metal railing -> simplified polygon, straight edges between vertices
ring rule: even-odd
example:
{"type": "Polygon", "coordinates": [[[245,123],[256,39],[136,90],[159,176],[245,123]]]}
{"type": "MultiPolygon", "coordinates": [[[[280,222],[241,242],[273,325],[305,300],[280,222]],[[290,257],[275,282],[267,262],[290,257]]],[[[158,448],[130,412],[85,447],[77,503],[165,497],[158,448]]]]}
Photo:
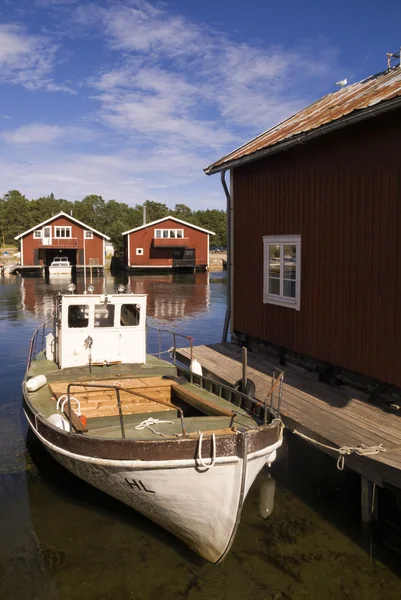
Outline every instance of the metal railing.
{"type": "Polygon", "coordinates": [[[280,408],[282,397],[282,390],[284,375],[283,371],[273,371],[271,390],[267,392],[265,400],[262,402],[232,387],[231,385],[217,381],[205,376],[194,373],[188,368],[176,364],[177,371],[179,375],[184,375],[190,383],[197,385],[202,389],[214,394],[240,408],[254,417],[259,417],[266,424],[268,420],[268,414],[275,418],[280,418],[280,408]],[[276,409],[273,405],[274,392],[278,387],[278,400],[276,409]],[[270,403],[267,402],[270,396],[270,403]]]}
{"type": "Polygon", "coordinates": [[[40,344],[40,348],[39,352],[44,350],[45,344],[45,340],[46,328],[49,323],[53,321],[53,317],[51,317],[37,328],[34,332],[31,338],[29,351],[28,355],[27,370],[28,371],[31,365],[33,358],[37,355],[38,351],[38,341],[40,344]]]}
{"type": "Polygon", "coordinates": [[[153,330],[157,331],[158,343],[158,352],[154,353],[154,355],[157,355],[160,359],[162,354],[168,353],[172,355],[174,365],[176,361],[176,357],[177,345],[176,346],[177,337],[185,339],[189,341],[190,349],[190,357],[191,363],[193,358],[193,337],[178,333],[172,330],[161,328],[147,323],[146,327],[153,330]],[[173,346],[168,349],[169,350],[162,351],[162,334],[164,333],[170,334],[172,336],[173,346]]]}

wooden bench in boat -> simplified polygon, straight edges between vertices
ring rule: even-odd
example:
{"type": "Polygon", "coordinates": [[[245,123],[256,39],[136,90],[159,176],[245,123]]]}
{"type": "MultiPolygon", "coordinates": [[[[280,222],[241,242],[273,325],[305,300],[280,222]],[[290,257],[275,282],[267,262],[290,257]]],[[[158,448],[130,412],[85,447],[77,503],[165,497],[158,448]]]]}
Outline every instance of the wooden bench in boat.
{"type": "MultiPolygon", "coordinates": [[[[85,384],[108,385],[118,384],[121,405],[123,414],[148,413],[155,411],[159,412],[172,410],[170,406],[163,403],[170,401],[172,380],[164,380],[160,377],[150,377],[148,378],[131,378],[114,380],[98,380],[83,382],[78,386],[72,386],[70,392],[72,397],[77,399],[80,404],[81,412],[88,418],[113,416],[118,414],[118,407],[116,391],[112,388],[92,387],[85,386],[85,384]],[[160,402],[152,402],[150,398],[160,402]]],[[[70,382],[50,382],[49,387],[51,392],[56,399],[67,394],[67,387],[70,382]]]]}
{"type": "MultiPolygon", "coordinates": [[[[250,427],[255,426],[255,421],[242,409],[198,386],[188,383],[180,385],[171,380],[154,377],[147,378],[133,378],[122,379],[118,381],[104,380],[82,382],[79,386],[71,386],[71,398],[75,398],[79,401],[81,412],[88,419],[104,418],[118,416],[119,412],[115,388],[88,387],[92,383],[100,386],[118,384],[120,397],[121,409],[124,416],[142,415],[167,412],[171,411],[176,399],[184,402],[207,416],[225,417],[231,425],[250,427]]],[[[67,387],[70,382],[50,382],[49,387],[55,399],[67,394],[67,387]]],[[[82,431],[79,427],[79,416],[72,422],[77,424],[77,430],[82,431]]],[[[71,407],[76,410],[74,400],[71,407]]]]}

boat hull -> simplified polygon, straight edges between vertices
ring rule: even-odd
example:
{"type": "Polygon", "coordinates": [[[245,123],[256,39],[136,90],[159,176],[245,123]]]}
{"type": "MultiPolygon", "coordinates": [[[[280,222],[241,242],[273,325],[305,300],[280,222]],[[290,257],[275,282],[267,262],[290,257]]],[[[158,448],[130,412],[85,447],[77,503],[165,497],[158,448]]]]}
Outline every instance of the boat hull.
{"type": "Polygon", "coordinates": [[[212,563],[219,562],[229,550],[239,523],[242,506],[247,493],[256,477],[265,464],[274,461],[276,450],[281,444],[281,438],[268,446],[250,454],[246,452],[247,443],[246,434],[242,434],[244,451],[241,456],[236,455],[216,457],[214,466],[210,465],[211,459],[204,460],[205,467],[196,459],[160,460],[112,460],[74,453],[50,442],[39,432],[28,417],[32,430],[54,458],[62,465],[78,477],[136,510],[179,538],[194,551],[212,563]]]}

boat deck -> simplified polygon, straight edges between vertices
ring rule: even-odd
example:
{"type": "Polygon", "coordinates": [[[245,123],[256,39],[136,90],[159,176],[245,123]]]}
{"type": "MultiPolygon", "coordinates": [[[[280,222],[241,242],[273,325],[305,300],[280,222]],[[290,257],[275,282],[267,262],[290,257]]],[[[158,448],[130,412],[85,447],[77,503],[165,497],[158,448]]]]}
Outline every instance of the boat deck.
{"type": "Polygon", "coordinates": [[[118,382],[125,437],[141,440],[157,439],[159,437],[175,437],[182,434],[181,422],[177,408],[186,404],[185,428],[188,434],[210,431],[221,432],[236,428],[254,428],[258,424],[244,409],[208,391],[188,382],[178,383],[169,379],[162,379],[163,375],[177,376],[176,366],[154,357],[148,357],[147,365],[123,364],[92,367],[91,372],[87,366],[59,370],[54,362],[46,360],[42,354],[32,363],[27,376],[46,375],[47,385],[34,392],[29,392],[29,400],[36,412],[47,418],[57,412],[56,400],[66,396],[68,383],[81,383],[82,387],[73,387],[70,395],[79,401],[86,422],[83,427],[80,421],[73,421],[75,427],[79,425],[78,431],[90,437],[114,439],[120,438],[122,434],[116,394],[115,390],[105,387],[91,387],[90,383],[99,386],[113,385],[118,382]],[[163,421],[149,427],[137,429],[137,426],[150,418],[163,421]],[[233,412],[236,416],[232,422],[233,412]],[[169,406],[166,402],[173,402],[169,406]]]}
{"type": "MultiPolygon", "coordinates": [[[[401,489],[401,418],[394,412],[386,412],[382,407],[369,403],[366,395],[352,388],[335,388],[312,380],[310,376],[297,367],[280,367],[273,357],[268,357],[248,352],[248,377],[253,380],[256,386],[256,398],[263,402],[271,387],[271,378],[273,370],[281,369],[285,371],[281,409],[282,419],[289,430],[335,448],[355,447],[363,444],[370,447],[382,444],[385,451],[369,456],[361,456],[354,454],[345,456],[345,465],[370,481],[381,486],[389,484],[401,489]]],[[[193,355],[202,365],[205,375],[229,384],[233,384],[242,377],[241,348],[228,342],[194,347],[193,355]]],[[[187,348],[177,349],[177,358],[188,365],[190,360],[190,353],[187,348]]],[[[317,446],[334,457],[338,457],[338,452],[317,446]]],[[[277,393],[273,405],[277,407],[277,393]]]]}

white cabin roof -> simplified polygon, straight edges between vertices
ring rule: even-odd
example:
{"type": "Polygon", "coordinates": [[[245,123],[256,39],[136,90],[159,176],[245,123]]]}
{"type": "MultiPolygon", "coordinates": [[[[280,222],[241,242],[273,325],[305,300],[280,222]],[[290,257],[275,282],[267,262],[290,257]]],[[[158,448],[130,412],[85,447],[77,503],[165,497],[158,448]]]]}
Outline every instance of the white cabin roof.
{"type": "Polygon", "coordinates": [[[60,217],[65,217],[71,220],[85,229],[90,230],[104,238],[110,241],[110,237],[89,226],[68,214],[62,211],[46,220],[40,223],[20,234],[13,239],[17,240],[35,230],[39,228],[60,217]]]}
{"type": "Polygon", "coordinates": [[[124,232],[123,231],[122,235],[126,235],[140,230],[149,227],[159,224],[168,220],[171,220],[181,224],[200,231],[207,234],[214,235],[215,232],[207,230],[191,223],[186,221],[184,221],[172,216],[168,216],[163,218],[162,218],[146,224],[132,229],[124,232]]]}

